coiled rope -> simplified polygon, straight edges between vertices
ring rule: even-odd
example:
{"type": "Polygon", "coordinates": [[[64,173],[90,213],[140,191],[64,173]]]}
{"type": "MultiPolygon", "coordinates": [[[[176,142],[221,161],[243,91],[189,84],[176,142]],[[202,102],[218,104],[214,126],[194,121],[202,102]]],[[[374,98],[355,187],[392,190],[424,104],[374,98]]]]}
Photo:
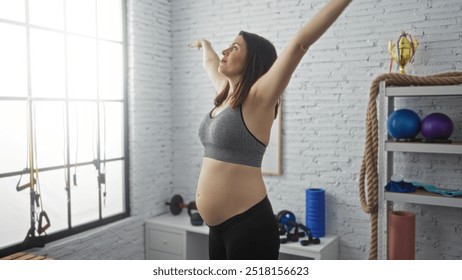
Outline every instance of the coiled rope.
{"type": "Polygon", "coordinates": [[[387,86],[424,86],[453,85],[462,84],[462,72],[450,72],[428,76],[416,76],[394,73],[379,75],[372,83],[370,89],[370,93],[366,118],[366,137],[363,161],[361,166],[359,182],[359,194],[362,208],[364,212],[371,215],[371,242],[369,255],[369,259],[377,259],[378,231],[378,172],[377,168],[378,154],[378,125],[376,100],[379,93],[379,88],[380,82],[384,81],[387,86]],[[367,182],[367,191],[366,188],[366,180],[367,182]]]}

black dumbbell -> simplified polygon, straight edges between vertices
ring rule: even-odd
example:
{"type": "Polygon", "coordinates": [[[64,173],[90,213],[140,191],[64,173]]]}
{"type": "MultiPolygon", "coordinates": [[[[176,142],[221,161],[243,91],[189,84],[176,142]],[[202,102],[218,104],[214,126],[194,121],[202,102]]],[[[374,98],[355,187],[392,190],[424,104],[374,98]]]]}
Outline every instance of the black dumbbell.
{"type": "Polygon", "coordinates": [[[170,212],[174,215],[177,215],[181,213],[182,209],[187,207],[184,203],[184,201],[181,195],[175,195],[171,198],[170,202],[167,202],[164,204],[169,205],[170,212]]]}
{"type": "Polygon", "coordinates": [[[203,221],[199,213],[192,210],[197,210],[197,207],[195,201],[190,202],[189,204],[185,204],[183,199],[181,195],[174,195],[169,202],[164,203],[169,206],[170,211],[173,215],[177,215],[181,213],[183,208],[187,208],[188,210],[188,214],[191,218],[191,224],[194,225],[202,225],[203,221]]]}

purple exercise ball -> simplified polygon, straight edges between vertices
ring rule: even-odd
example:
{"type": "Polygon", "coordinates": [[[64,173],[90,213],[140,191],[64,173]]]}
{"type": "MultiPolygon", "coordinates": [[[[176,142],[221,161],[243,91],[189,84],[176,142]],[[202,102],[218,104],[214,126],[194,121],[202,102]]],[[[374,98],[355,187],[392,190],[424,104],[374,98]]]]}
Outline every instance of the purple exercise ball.
{"type": "Polygon", "coordinates": [[[453,131],[454,127],[452,120],[446,115],[442,113],[432,113],[427,116],[422,120],[421,127],[421,132],[425,139],[448,139],[451,135],[453,131]]]}

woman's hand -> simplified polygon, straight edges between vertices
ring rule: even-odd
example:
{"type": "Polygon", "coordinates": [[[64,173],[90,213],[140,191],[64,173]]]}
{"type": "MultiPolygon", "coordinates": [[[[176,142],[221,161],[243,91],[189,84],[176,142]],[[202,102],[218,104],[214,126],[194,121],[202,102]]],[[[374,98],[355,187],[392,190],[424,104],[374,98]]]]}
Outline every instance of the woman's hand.
{"type": "Polygon", "coordinates": [[[209,44],[210,46],[210,42],[204,39],[199,39],[190,44],[188,44],[188,47],[193,48],[195,48],[199,50],[204,47],[205,44],[209,44]]]}

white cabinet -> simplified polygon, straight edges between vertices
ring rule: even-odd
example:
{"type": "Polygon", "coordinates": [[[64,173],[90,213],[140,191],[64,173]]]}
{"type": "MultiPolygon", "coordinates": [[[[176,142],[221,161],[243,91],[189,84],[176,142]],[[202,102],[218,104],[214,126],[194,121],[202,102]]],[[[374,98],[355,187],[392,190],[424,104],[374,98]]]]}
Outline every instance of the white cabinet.
{"type": "Polygon", "coordinates": [[[413,193],[405,193],[385,192],[384,187],[391,179],[393,173],[395,161],[394,154],[402,152],[411,153],[445,154],[458,156],[462,154],[462,142],[455,141],[446,144],[442,143],[406,142],[397,142],[391,139],[388,135],[386,127],[386,121],[388,116],[395,108],[395,99],[402,97],[417,97],[436,97],[442,101],[445,97],[458,96],[462,96],[462,85],[438,86],[419,86],[397,87],[387,87],[385,82],[381,82],[380,87],[379,132],[379,153],[378,157],[379,165],[379,258],[386,259],[387,237],[387,215],[389,211],[393,209],[393,203],[398,202],[411,203],[462,208],[462,197],[447,197],[437,194],[430,193],[420,189],[413,193]]]}
{"type": "Polygon", "coordinates": [[[179,259],[208,259],[208,229],[205,225],[201,226],[192,226],[188,214],[184,212],[177,216],[170,214],[164,214],[146,221],[145,226],[146,259],[170,260],[179,259]]]}
{"type": "MultiPolygon", "coordinates": [[[[181,259],[192,260],[204,260],[208,259],[208,227],[204,225],[200,226],[192,226],[188,215],[184,210],[180,215],[175,216],[169,213],[161,215],[146,221],[145,226],[145,245],[146,259],[171,260],[181,259]]],[[[321,244],[303,246],[296,242],[284,244],[281,244],[280,251],[280,259],[338,259],[339,247],[339,238],[335,235],[327,235],[321,238],[321,244]]]]}
{"type": "Polygon", "coordinates": [[[184,238],[184,233],[182,232],[171,230],[164,230],[153,228],[148,228],[146,231],[146,254],[148,259],[184,259],[184,249],[185,245],[184,238]]]}

